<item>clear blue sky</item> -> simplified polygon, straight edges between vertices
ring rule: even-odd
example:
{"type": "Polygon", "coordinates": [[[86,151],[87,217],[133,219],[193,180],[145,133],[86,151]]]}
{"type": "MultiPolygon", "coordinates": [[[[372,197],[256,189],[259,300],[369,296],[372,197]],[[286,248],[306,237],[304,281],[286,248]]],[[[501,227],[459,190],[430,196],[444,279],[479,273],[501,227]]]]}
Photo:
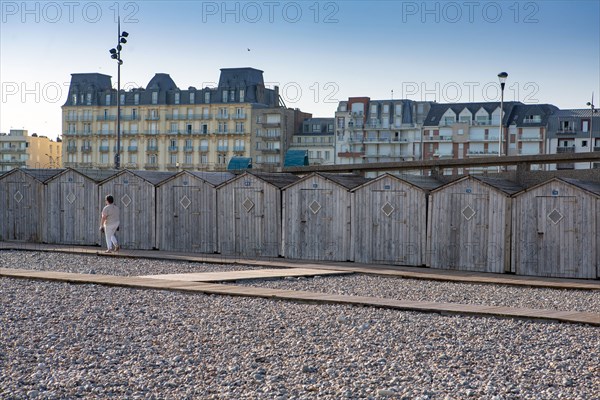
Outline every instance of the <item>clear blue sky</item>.
{"type": "Polygon", "coordinates": [[[367,96],[376,99],[400,98],[445,102],[498,100],[497,74],[503,70],[509,73],[505,100],[518,100],[528,103],[551,103],[563,108],[583,108],[595,91],[595,104],[600,108],[600,0],[566,1],[333,1],[139,1],[27,2],[0,0],[0,132],[21,128],[54,138],[61,133],[61,105],[65,102],[71,73],[97,72],[112,75],[116,87],[116,64],[107,51],[116,44],[116,11],[120,11],[122,28],[131,34],[123,52],[122,85],[145,86],[156,72],[169,73],[180,88],[201,87],[219,79],[219,68],[253,67],[263,70],[266,83],[278,84],[287,106],[299,108],[316,116],[333,116],[338,101],[355,96],[367,96]]]}

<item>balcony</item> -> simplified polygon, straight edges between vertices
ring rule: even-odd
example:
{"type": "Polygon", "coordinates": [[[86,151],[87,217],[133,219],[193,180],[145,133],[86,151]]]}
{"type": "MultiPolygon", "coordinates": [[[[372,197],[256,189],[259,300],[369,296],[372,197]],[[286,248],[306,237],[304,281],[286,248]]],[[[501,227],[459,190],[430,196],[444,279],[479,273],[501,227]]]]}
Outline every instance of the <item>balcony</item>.
{"type": "Polygon", "coordinates": [[[198,150],[200,151],[198,152],[207,152],[209,151],[209,147],[207,146],[201,146],[203,145],[199,146],[198,150]]]}
{"type": "Polygon", "coordinates": [[[217,146],[217,151],[222,152],[227,152],[228,150],[228,146],[217,146]]]}
{"type": "Polygon", "coordinates": [[[109,146],[99,146],[99,152],[104,153],[109,152],[109,146]]]}
{"type": "Polygon", "coordinates": [[[160,120],[160,116],[158,115],[147,115],[145,119],[145,120],[150,121],[156,121],[160,120]]]}
{"type": "Polygon", "coordinates": [[[600,151],[600,146],[594,146],[593,151],[596,152],[600,151]]]}
{"type": "Polygon", "coordinates": [[[184,152],[193,152],[193,146],[184,146],[183,148],[184,152]]]}
{"type": "Polygon", "coordinates": [[[216,130],[218,131],[214,131],[213,134],[218,135],[226,135],[230,133],[226,130],[216,130]]]}
{"type": "Polygon", "coordinates": [[[497,156],[499,155],[498,151],[494,151],[474,150],[468,150],[467,153],[468,156],[497,156]]]}
{"type": "Polygon", "coordinates": [[[453,151],[437,151],[433,153],[434,157],[445,158],[453,158],[454,156],[453,151]]]}
{"type": "Polygon", "coordinates": [[[137,152],[138,150],[138,146],[128,146],[127,148],[128,152],[137,152]]]}
{"type": "Polygon", "coordinates": [[[233,151],[236,152],[245,152],[245,146],[234,146],[233,151]]]}
{"type": "Polygon", "coordinates": [[[578,132],[575,128],[571,127],[562,127],[564,128],[559,128],[556,133],[557,134],[563,134],[574,135],[578,133],[578,132]]]}
{"type": "Polygon", "coordinates": [[[140,120],[140,116],[136,114],[137,115],[123,115],[119,118],[123,121],[138,121],[140,120]]]}
{"type": "Polygon", "coordinates": [[[542,139],[543,138],[539,135],[535,135],[537,136],[519,136],[519,141],[528,142],[537,141],[541,141],[542,139]]]}
{"type": "Polygon", "coordinates": [[[76,153],[77,151],[77,146],[73,145],[70,145],[66,147],[67,153],[76,153]]]}
{"type": "Polygon", "coordinates": [[[248,132],[243,131],[239,131],[237,130],[233,132],[232,133],[232,134],[239,135],[244,135],[248,132]]]}
{"type": "Polygon", "coordinates": [[[246,114],[236,114],[232,116],[232,119],[235,120],[244,120],[248,117],[247,116],[246,114]]]}
{"type": "Polygon", "coordinates": [[[138,163],[134,163],[130,162],[131,163],[126,163],[124,166],[124,168],[135,170],[137,170],[139,168],[138,163]]]}
{"type": "Polygon", "coordinates": [[[84,153],[88,153],[92,152],[92,147],[88,145],[85,145],[81,147],[81,152],[84,153]]]}
{"type": "Polygon", "coordinates": [[[133,131],[125,130],[127,131],[122,131],[121,134],[125,136],[135,136],[139,134],[139,131],[133,131]]]}
{"type": "Polygon", "coordinates": [[[519,149],[518,154],[521,155],[538,155],[540,154],[539,150],[535,150],[519,149]]]}
{"type": "Polygon", "coordinates": [[[169,146],[168,149],[169,152],[177,152],[179,151],[179,147],[177,146],[169,146]]]}
{"type": "Polygon", "coordinates": [[[280,154],[280,149],[278,148],[270,148],[266,147],[268,148],[263,148],[260,150],[264,153],[280,154]]]}
{"type": "Polygon", "coordinates": [[[159,167],[160,166],[156,163],[149,163],[151,164],[146,164],[144,165],[144,169],[149,170],[157,170],[159,167]]]}
{"type": "Polygon", "coordinates": [[[147,152],[157,152],[158,150],[158,146],[152,145],[148,145],[146,149],[147,152]]]}
{"type": "Polygon", "coordinates": [[[99,130],[101,131],[97,131],[97,135],[104,135],[102,136],[110,135],[114,135],[117,133],[113,130],[99,130]]]}
{"type": "Polygon", "coordinates": [[[478,136],[471,137],[470,135],[469,140],[471,142],[498,142],[500,137],[487,135],[488,136],[481,137],[476,137],[478,136]]]}
{"type": "Polygon", "coordinates": [[[214,117],[218,120],[230,120],[229,115],[225,114],[218,114],[214,117]]]}
{"type": "Polygon", "coordinates": [[[102,115],[96,117],[96,121],[116,121],[116,115],[102,115]]]}
{"type": "Polygon", "coordinates": [[[277,135],[266,135],[260,136],[264,139],[262,140],[271,141],[278,141],[281,139],[281,135],[279,134],[277,135]]]}
{"type": "Polygon", "coordinates": [[[575,153],[575,146],[570,146],[572,147],[557,147],[557,153],[575,153]]]}

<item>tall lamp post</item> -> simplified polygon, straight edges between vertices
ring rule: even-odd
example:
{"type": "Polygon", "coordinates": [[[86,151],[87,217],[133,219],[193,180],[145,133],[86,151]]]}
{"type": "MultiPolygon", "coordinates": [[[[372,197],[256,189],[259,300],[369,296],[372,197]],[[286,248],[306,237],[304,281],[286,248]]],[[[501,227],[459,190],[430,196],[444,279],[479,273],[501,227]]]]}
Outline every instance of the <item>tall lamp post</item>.
{"type": "MultiPolygon", "coordinates": [[[[503,124],[503,101],[505,85],[508,75],[505,71],[498,74],[501,90],[501,97],[500,110],[499,133],[499,147],[498,152],[500,158],[502,155],[503,130],[502,122],[503,124]]],[[[498,167],[498,172],[502,171],[500,165],[498,167]]]]}
{"type": "Polygon", "coordinates": [[[116,119],[117,143],[117,150],[115,154],[114,164],[116,170],[120,169],[120,155],[121,151],[120,138],[120,107],[121,103],[120,94],[120,68],[123,63],[120,55],[122,48],[122,44],[128,43],[127,42],[128,33],[120,30],[120,16],[118,22],[118,43],[116,47],[109,50],[112,59],[116,59],[118,67],[117,84],[117,115],[116,119]]]}
{"type": "MultiPolygon", "coordinates": [[[[594,113],[596,112],[595,107],[593,103],[593,93],[591,102],[587,102],[587,106],[591,107],[591,114],[590,123],[589,130],[590,128],[589,144],[590,152],[594,152],[593,139],[593,121],[594,113]]],[[[592,169],[593,165],[592,161],[590,161],[590,169],[592,169]]]]}

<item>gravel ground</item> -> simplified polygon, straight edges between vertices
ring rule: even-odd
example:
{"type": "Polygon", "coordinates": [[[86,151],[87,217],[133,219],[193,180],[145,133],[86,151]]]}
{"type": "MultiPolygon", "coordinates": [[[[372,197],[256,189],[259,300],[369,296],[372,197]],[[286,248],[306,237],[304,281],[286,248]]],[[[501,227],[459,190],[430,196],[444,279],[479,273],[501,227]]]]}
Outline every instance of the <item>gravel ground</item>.
{"type": "Polygon", "coordinates": [[[408,279],[361,275],[346,275],[342,276],[307,278],[289,278],[277,280],[258,280],[238,281],[238,285],[251,286],[278,289],[299,290],[331,294],[378,297],[402,300],[470,304],[522,308],[547,309],[565,311],[583,311],[600,313],[600,292],[589,290],[565,290],[523,287],[488,284],[472,284],[408,279]]]}
{"type": "Polygon", "coordinates": [[[89,273],[122,276],[133,276],[201,272],[235,271],[239,270],[262,269],[259,267],[225,264],[208,264],[184,261],[168,261],[137,258],[124,258],[108,256],[68,254],[64,253],[17,251],[0,251],[0,268],[28,269],[33,270],[78,273],[89,273]]]}
{"type": "Polygon", "coordinates": [[[99,286],[0,278],[0,399],[108,399],[369,399],[598,399],[600,391],[599,328],[582,325],[430,314],[350,306],[302,304],[269,300],[99,286]]]}

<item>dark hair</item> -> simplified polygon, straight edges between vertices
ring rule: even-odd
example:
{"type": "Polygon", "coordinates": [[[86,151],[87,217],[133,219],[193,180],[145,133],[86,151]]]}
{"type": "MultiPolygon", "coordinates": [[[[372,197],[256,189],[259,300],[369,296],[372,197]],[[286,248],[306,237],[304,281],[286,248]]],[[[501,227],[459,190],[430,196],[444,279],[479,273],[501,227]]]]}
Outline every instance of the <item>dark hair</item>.
{"type": "Polygon", "coordinates": [[[106,202],[107,200],[109,204],[113,204],[114,203],[114,199],[112,195],[107,195],[106,198],[106,202]]]}

